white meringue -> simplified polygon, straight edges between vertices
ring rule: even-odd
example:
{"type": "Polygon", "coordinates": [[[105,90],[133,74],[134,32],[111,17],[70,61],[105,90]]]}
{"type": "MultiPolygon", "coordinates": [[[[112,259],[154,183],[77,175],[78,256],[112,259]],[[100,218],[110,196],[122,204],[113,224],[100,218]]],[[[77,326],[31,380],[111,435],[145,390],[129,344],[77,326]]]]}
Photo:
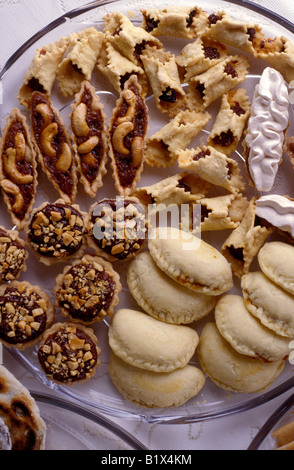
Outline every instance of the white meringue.
{"type": "Polygon", "coordinates": [[[272,225],[282,230],[290,233],[294,238],[294,201],[284,196],[278,195],[268,195],[262,196],[255,201],[256,208],[256,212],[257,216],[266,220],[272,225]]]}

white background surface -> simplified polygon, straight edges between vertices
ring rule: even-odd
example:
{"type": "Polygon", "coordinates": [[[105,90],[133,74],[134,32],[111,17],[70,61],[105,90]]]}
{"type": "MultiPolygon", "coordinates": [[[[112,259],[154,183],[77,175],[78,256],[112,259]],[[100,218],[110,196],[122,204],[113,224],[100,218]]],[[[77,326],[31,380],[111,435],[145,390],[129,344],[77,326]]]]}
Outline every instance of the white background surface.
{"type": "MultiPolygon", "coordinates": [[[[288,392],[280,397],[253,410],[229,417],[198,423],[182,425],[150,425],[138,422],[116,420],[121,426],[129,431],[151,450],[245,450],[260,428],[276,408],[292,393],[288,392]]],[[[0,70],[7,60],[14,52],[19,47],[36,32],[53,20],[68,11],[86,2],[82,0],[0,0],[0,29],[1,33],[0,70]]],[[[4,364],[30,389],[47,391],[5,352],[4,353],[4,364]]],[[[256,0],[256,2],[276,11],[294,23],[294,3],[286,0],[256,0]]]]}

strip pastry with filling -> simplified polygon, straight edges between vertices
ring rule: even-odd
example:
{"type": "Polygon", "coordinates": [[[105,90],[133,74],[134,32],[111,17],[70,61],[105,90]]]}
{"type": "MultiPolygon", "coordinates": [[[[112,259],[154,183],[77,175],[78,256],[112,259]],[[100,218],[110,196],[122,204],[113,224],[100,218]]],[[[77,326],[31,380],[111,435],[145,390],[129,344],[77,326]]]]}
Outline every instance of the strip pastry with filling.
{"type": "Polygon", "coordinates": [[[21,350],[25,349],[34,345],[41,339],[46,329],[50,326],[54,319],[55,309],[51,303],[48,295],[41,290],[39,286],[32,286],[29,282],[23,281],[13,281],[9,284],[0,285],[0,341],[8,347],[12,347],[21,350]]]}
{"type": "Polygon", "coordinates": [[[197,201],[206,195],[210,187],[208,183],[189,172],[182,172],[171,176],[172,177],[165,178],[152,185],[138,188],[134,191],[133,195],[139,198],[145,206],[152,204],[160,205],[161,204],[169,205],[174,204],[183,204],[195,201],[197,201]]]}
{"type": "Polygon", "coordinates": [[[197,231],[209,231],[230,229],[234,229],[239,226],[240,223],[243,218],[248,205],[247,198],[242,196],[242,194],[238,193],[236,194],[232,194],[221,196],[210,197],[201,199],[198,203],[201,207],[201,215],[200,222],[197,211],[192,224],[192,230],[197,231]]]}
{"type": "Polygon", "coordinates": [[[274,231],[273,227],[260,219],[256,215],[255,198],[252,198],[248,206],[240,225],[232,232],[224,243],[221,249],[221,252],[230,263],[234,274],[239,278],[248,272],[252,262],[255,257],[268,238],[274,231]]]}
{"type": "Polygon", "coordinates": [[[27,451],[40,450],[44,450],[46,445],[46,437],[47,429],[46,424],[42,418],[37,404],[27,388],[23,386],[21,382],[4,366],[0,364],[0,449],[16,451],[23,450],[27,451]],[[4,427],[6,438],[6,445],[1,447],[3,443],[3,427],[4,427]]]}
{"type": "Polygon", "coordinates": [[[81,324],[71,322],[55,323],[51,328],[47,329],[38,349],[38,356],[39,362],[47,377],[57,383],[64,385],[71,385],[87,381],[95,375],[97,367],[100,365],[99,357],[101,353],[97,338],[92,329],[81,324]]]}
{"type": "Polygon", "coordinates": [[[162,48],[162,44],[160,40],[149,33],[140,27],[134,26],[132,22],[125,15],[120,12],[115,12],[107,15],[104,19],[104,31],[106,40],[110,42],[126,57],[137,65],[141,67],[141,61],[140,57],[147,45],[154,46],[158,48],[162,48]]]}
{"type": "Polygon", "coordinates": [[[118,94],[120,94],[124,87],[125,82],[129,79],[131,75],[137,75],[138,81],[142,88],[142,92],[143,96],[146,96],[148,91],[148,80],[145,72],[142,67],[137,65],[126,57],[122,55],[120,51],[115,48],[111,42],[104,40],[98,60],[97,65],[98,70],[105,75],[118,94]]]}
{"type": "Polygon", "coordinates": [[[67,55],[65,57],[58,66],[56,76],[61,92],[64,96],[73,95],[79,92],[81,85],[84,80],[90,81],[102,46],[104,36],[102,32],[97,31],[95,27],[90,27],[76,33],[72,33],[69,37],[69,43],[67,55]]]}
{"type": "Polygon", "coordinates": [[[204,145],[195,149],[186,149],[178,152],[178,167],[195,172],[202,179],[214,185],[225,188],[232,193],[237,193],[242,192],[245,188],[245,183],[242,177],[238,163],[221,152],[210,146],[204,145]]]}
{"type": "Polygon", "coordinates": [[[119,294],[122,289],[119,276],[114,270],[111,263],[102,258],[88,254],[85,254],[82,259],[73,261],[72,264],[65,267],[62,273],[57,276],[54,291],[57,306],[61,308],[61,313],[72,321],[78,321],[84,324],[90,324],[96,321],[101,321],[107,316],[111,316],[114,308],[119,302],[119,294]]]}
{"type": "Polygon", "coordinates": [[[185,92],[181,85],[180,78],[177,65],[175,60],[175,56],[169,52],[155,47],[147,46],[141,56],[142,63],[150,84],[155,100],[156,106],[161,112],[166,113],[171,117],[173,117],[185,106],[185,92]]]}
{"type": "Polygon", "coordinates": [[[88,245],[94,250],[97,255],[105,258],[110,261],[127,260],[139,253],[146,243],[148,223],[145,207],[136,197],[118,197],[115,199],[104,199],[92,205],[89,212],[89,220],[87,234],[88,245]]]}
{"type": "Polygon", "coordinates": [[[1,226],[0,227],[0,283],[3,283],[18,279],[22,272],[26,271],[26,261],[28,257],[28,253],[25,247],[24,241],[20,238],[17,230],[8,230],[1,226]]]}
{"type": "Polygon", "coordinates": [[[273,39],[271,38],[267,38],[260,42],[259,47],[256,54],[257,58],[264,60],[267,64],[275,69],[280,72],[284,79],[289,83],[294,79],[294,45],[287,37],[281,36],[273,39]]]}
{"type": "Polygon", "coordinates": [[[250,113],[250,103],[246,92],[243,88],[238,88],[223,95],[220,108],[210,133],[207,140],[207,145],[213,147],[217,150],[229,156],[236,150],[248,118],[250,113]]]}
{"type": "Polygon", "coordinates": [[[71,205],[64,203],[63,199],[59,199],[53,203],[44,203],[33,211],[30,221],[26,224],[27,243],[36,255],[39,261],[47,265],[51,265],[60,261],[65,262],[74,257],[79,257],[83,251],[85,243],[85,237],[88,219],[87,214],[82,212],[77,204],[71,205]]]}
{"type": "Polygon", "coordinates": [[[19,231],[23,230],[24,226],[30,215],[35,199],[37,184],[37,158],[30,130],[27,124],[26,117],[15,107],[8,117],[5,125],[0,143],[0,184],[2,191],[3,197],[12,221],[16,226],[19,231]]]}
{"type": "Polygon", "coordinates": [[[136,75],[132,75],[127,81],[114,109],[109,124],[110,149],[111,165],[116,188],[120,195],[128,196],[133,191],[140,180],[144,165],[146,137],[148,126],[148,110],[136,75]]]}
{"type": "Polygon", "coordinates": [[[72,133],[72,137],[74,148],[77,168],[80,174],[80,180],[84,187],[85,192],[91,197],[95,197],[98,189],[103,185],[102,177],[107,173],[106,164],[108,156],[108,132],[106,124],[106,116],[103,110],[104,107],[96,93],[95,88],[87,81],[83,81],[80,92],[75,96],[75,100],[72,106],[71,123],[72,133]]]}
{"type": "Polygon", "coordinates": [[[179,68],[180,77],[183,82],[188,82],[192,76],[196,76],[203,73],[223,60],[229,55],[229,52],[225,45],[205,37],[198,37],[195,41],[187,44],[176,58],[176,62],[179,68]]]}
{"type": "Polygon", "coordinates": [[[49,99],[44,93],[34,92],[31,99],[31,119],[33,135],[37,150],[39,161],[45,174],[64,200],[69,203],[74,202],[77,190],[77,174],[74,156],[71,146],[71,142],[66,128],[58,110],[53,105],[49,99]]]}
{"type": "Polygon", "coordinates": [[[200,31],[204,29],[208,24],[208,14],[199,7],[190,7],[180,5],[182,6],[170,6],[163,9],[149,8],[140,10],[143,16],[141,27],[146,31],[155,36],[166,36],[179,37],[188,39],[192,39],[198,36],[200,31]]]}
{"type": "Polygon", "coordinates": [[[187,109],[199,111],[206,109],[208,106],[237,85],[243,82],[246,78],[249,65],[247,57],[234,55],[236,56],[229,56],[219,63],[209,69],[205,72],[196,76],[191,77],[188,83],[187,98],[187,109]]]}
{"type": "Polygon", "coordinates": [[[146,145],[146,162],[149,166],[164,167],[172,166],[177,161],[177,153],[179,149],[185,149],[207,124],[212,116],[207,112],[200,112],[185,110],[179,112],[176,116],[155,133],[147,138],[146,145]]]}
{"type": "Polygon", "coordinates": [[[38,48],[32,61],[23,79],[23,82],[18,93],[18,99],[21,105],[25,105],[28,109],[30,108],[31,96],[34,91],[40,91],[50,97],[55,80],[58,66],[61,61],[68,46],[68,38],[63,37],[56,42],[40,48],[38,48]]]}

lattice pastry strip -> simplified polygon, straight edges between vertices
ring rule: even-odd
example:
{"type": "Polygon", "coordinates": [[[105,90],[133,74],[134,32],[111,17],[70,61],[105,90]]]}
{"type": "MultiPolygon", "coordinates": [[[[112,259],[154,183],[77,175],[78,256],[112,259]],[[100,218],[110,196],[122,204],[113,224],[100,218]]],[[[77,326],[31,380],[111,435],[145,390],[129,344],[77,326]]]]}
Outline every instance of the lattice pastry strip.
{"type": "Polygon", "coordinates": [[[185,106],[185,92],[182,87],[178,70],[174,55],[167,51],[153,47],[146,46],[141,58],[143,65],[154,95],[156,105],[161,112],[168,113],[169,116],[173,117],[185,106]]]}
{"type": "Polygon", "coordinates": [[[140,66],[141,64],[140,56],[147,45],[154,46],[162,49],[162,44],[160,40],[144,30],[143,28],[135,26],[133,24],[126,16],[119,12],[115,12],[111,14],[107,14],[104,20],[104,29],[106,40],[111,42],[122,54],[137,65],[140,66]]]}
{"type": "Polygon", "coordinates": [[[213,147],[217,150],[229,156],[235,151],[242,135],[248,118],[250,113],[250,103],[246,92],[247,91],[241,88],[237,88],[223,95],[219,111],[207,140],[207,145],[213,147]]]}
{"type": "Polygon", "coordinates": [[[184,47],[176,58],[176,61],[179,68],[180,77],[183,82],[188,82],[191,77],[196,76],[206,71],[223,60],[229,55],[229,51],[225,45],[205,37],[200,37],[193,41],[184,46],[184,47]]]}
{"type": "Polygon", "coordinates": [[[146,148],[146,163],[151,166],[162,167],[172,166],[175,162],[177,158],[177,151],[180,149],[185,149],[206,125],[212,116],[207,112],[199,112],[186,110],[182,110],[172,119],[158,131],[147,139],[146,148]]]}
{"type": "Polygon", "coordinates": [[[71,141],[69,137],[68,132],[58,110],[53,105],[51,101],[45,94],[38,92],[33,92],[31,100],[31,118],[33,137],[36,147],[39,161],[45,174],[63,199],[67,202],[74,202],[77,190],[77,174],[73,151],[71,145],[71,141]]]}
{"type": "Polygon", "coordinates": [[[188,83],[187,100],[187,107],[191,110],[202,110],[206,108],[220,97],[245,80],[249,65],[247,57],[234,55],[236,56],[229,56],[218,64],[199,75],[191,78],[188,83]]]}
{"type": "Polygon", "coordinates": [[[103,46],[100,53],[97,64],[98,70],[104,74],[108,79],[118,94],[122,92],[125,82],[129,79],[131,75],[136,75],[141,86],[143,96],[147,95],[148,87],[148,80],[144,70],[122,54],[119,50],[115,48],[113,44],[109,41],[104,40],[103,46]]]}
{"type": "Polygon", "coordinates": [[[32,61],[23,79],[23,81],[18,93],[18,99],[21,105],[25,105],[28,109],[30,106],[30,102],[31,96],[34,91],[40,90],[50,96],[56,77],[57,68],[68,46],[68,38],[64,37],[54,43],[52,43],[47,46],[43,46],[42,48],[38,48],[32,61]]]}
{"type": "Polygon", "coordinates": [[[238,163],[221,152],[210,146],[206,145],[203,145],[194,149],[186,149],[178,152],[178,163],[179,167],[196,173],[202,179],[214,185],[222,187],[233,193],[242,192],[245,188],[245,183],[242,177],[238,163]]]}
{"type": "Polygon", "coordinates": [[[0,185],[2,190],[4,201],[6,205],[12,221],[16,226],[19,231],[23,230],[34,204],[37,185],[37,161],[36,154],[30,130],[27,124],[26,117],[15,107],[8,117],[4,128],[2,138],[0,142],[0,185]]]}
{"type": "Polygon", "coordinates": [[[201,30],[203,30],[208,24],[208,14],[199,7],[190,7],[180,5],[182,6],[171,6],[163,9],[149,8],[141,10],[143,17],[141,27],[146,31],[155,36],[167,36],[180,37],[190,39],[196,38],[201,30]]]}
{"type": "Polygon", "coordinates": [[[119,194],[126,196],[133,191],[140,180],[145,158],[144,153],[148,123],[148,110],[143,96],[141,87],[136,76],[132,75],[126,83],[114,109],[109,123],[110,149],[111,164],[116,188],[119,194]]]}
{"type": "Polygon", "coordinates": [[[249,271],[252,262],[262,246],[263,246],[270,234],[272,234],[274,230],[273,226],[262,225],[262,222],[256,216],[255,198],[252,198],[250,202],[243,218],[239,226],[232,232],[224,243],[221,249],[221,252],[231,264],[232,270],[235,275],[240,278],[249,271]]]}
{"type": "Polygon", "coordinates": [[[69,45],[67,55],[58,66],[56,77],[61,91],[64,96],[73,95],[79,91],[81,84],[84,80],[90,81],[95,66],[102,46],[104,35],[92,26],[91,28],[86,28],[76,33],[72,33],[69,37],[69,45]]]}
{"type": "Polygon", "coordinates": [[[80,180],[84,187],[85,192],[91,197],[95,197],[98,189],[103,185],[102,177],[107,173],[106,164],[108,156],[108,132],[106,124],[106,116],[103,111],[104,107],[96,93],[95,89],[88,81],[82,83],[80,92],[76,94],[74,103],[72,105],[71,124],[73,145],[75,153],[76,165],[80,175],[80,180]]]}

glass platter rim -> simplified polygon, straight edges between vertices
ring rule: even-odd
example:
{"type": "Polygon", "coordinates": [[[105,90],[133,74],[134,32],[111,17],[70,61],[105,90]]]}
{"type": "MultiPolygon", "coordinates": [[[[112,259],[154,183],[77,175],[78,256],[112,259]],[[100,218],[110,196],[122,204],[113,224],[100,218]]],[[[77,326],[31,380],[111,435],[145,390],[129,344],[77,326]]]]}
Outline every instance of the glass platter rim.
{"type": "MultiPolygon", "coordinates": [[[[143,408],[139,411],[131,411],[114,408],[107,405],[96,403],[74,393],[65,387],[50,383],[50,388],[78,402],[94,408],[106,414],[126,419],[140,420],[147,423],[168,424],[182,424],[198,422],[228,416],[249,410],[257,407],[281,395],[294,387],[294,376],[281,384],[253,398],[246,399],[241,403],[218,410],[197,413],[177,415],[148,415],[144,414],[143,408]]],[[[20,47],[15,52],[7,61],[0,72],[0,81],[3,79],[6,73],[22,54],[44,36],[67,21],[102,6],[118,3],[122,0],[95,0],[71,10],[60,16],[46,26],[42,28],[30,38],[20,47]]],[[[278,14],[260,5],[247,0],[221,0],[221,2],[239,6],[252,11],[275,22],[279,26],[284,28],[294,35],[294,24],[289,21],[278,14]]],[[[44,385],[49,386],[44,378],[41,371],[37,371],[33,365],[16,350],[12,348],[7,348],[10,354],[26,369],[41,381],[44,385]]]]}

